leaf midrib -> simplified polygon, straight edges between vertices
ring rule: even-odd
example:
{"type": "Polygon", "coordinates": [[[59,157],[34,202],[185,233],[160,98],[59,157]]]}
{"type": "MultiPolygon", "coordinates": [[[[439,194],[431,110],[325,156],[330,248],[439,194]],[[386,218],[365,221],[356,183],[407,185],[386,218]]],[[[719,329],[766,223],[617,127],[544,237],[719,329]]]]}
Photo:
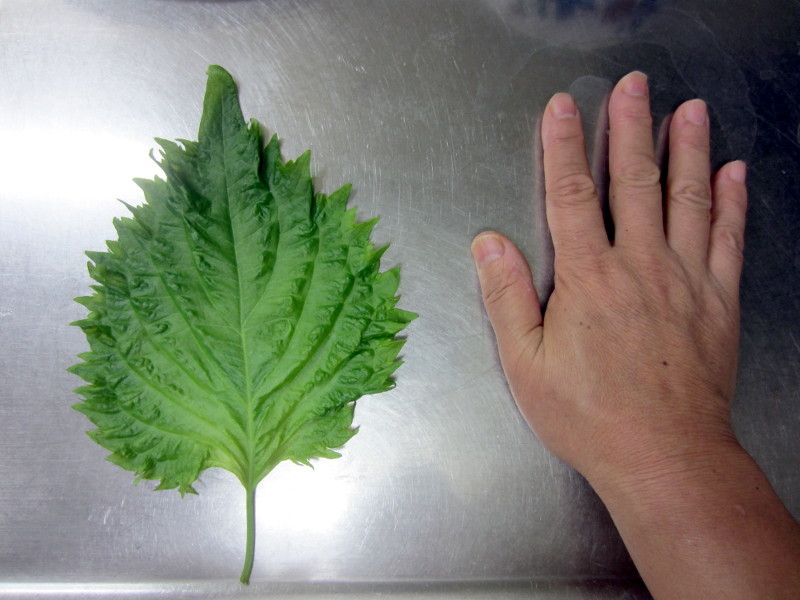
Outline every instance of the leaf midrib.
{"type": "Polygon", "coordinates": [[[222,146],[223,167],[222,172],[225,207],[228,217],[227,222],[229,230],[232,248],[234,273],[236,277],[238,294],[238,302],[239,334],[245,385],[245,405],[246,463],[245,467],[246,473],[241,474],[240,479],[248,494],[257,484],[254,472],[254,452],[255,448],[254,429],[254,422],[249,355],[247,347],[247,338],[244,325],[244,298],[242,277],[238,252],[238,243],[233,222],[233,214],[231,208],[231,194],[228,175],[228,156],[227,151],[228,143],[225,128],[226,118],[226,105],[221,100],[220,105],[221,114],[220,119],[220,142],[222,146]]]}

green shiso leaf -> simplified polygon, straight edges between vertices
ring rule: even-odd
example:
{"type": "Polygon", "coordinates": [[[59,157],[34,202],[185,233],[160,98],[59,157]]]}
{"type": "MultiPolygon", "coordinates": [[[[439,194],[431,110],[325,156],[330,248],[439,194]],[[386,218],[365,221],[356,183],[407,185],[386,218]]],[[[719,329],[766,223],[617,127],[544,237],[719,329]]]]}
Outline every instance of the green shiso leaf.
{"type": "Polygon", "coordinates": [[[85,332],[90,348],[70,370],[89,383],[77,390],[85,400],[74,406],[96,426],[88,435],[111,453],[108,460],[144,479],[161,481],[156,489],[177,489],[181,494],[196,493],[192,485],[203,470],[215,466],[231,471],[245,487],[247,502],[247,549],[241,581],[249,582],[254,550],[254,503],[256,485],[282,460],[306,465],[314,458],[336,458],[338,449],[358,431],[352,425],[355,401],[361,396],[390,390],[402,343],[394,336],[417,315],[396,308],[399,270],[379,271],[382,248],[373,248],[369,235],[376,221],[356,223],[354,209],[347,209],[349,185],[329,195],[313,192],[308,151],[294,161],[282,162],[276,136],[264,147],[258,122],[244,122],[234,80],[221,66],[210,66],[198,142],[157,140],[165,179],[136,180],[144,193],[144,205],[129,208],[131,216],[113,221],[118,235],[105,252],[88,252],[94,294],[75,299],[89,310],[87,317],[74,323],[85,332]]]}

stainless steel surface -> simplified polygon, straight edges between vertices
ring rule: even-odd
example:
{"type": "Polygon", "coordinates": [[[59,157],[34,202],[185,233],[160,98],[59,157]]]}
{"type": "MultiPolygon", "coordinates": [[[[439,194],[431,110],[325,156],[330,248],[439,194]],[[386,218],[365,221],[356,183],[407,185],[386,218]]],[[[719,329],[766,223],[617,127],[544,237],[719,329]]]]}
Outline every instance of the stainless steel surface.
{"type": "MultiPolygon", "coordinates": [[[[592,131],[590,147],[603,149],[603,100],[612,82],[635,67],[649,73],[658,121],[685,99],[701,95],[712,108],[715,164],[737,157],[749,160],[751,195],[744,280],[741,370],[734,412],[738,432],[795,516],[800,516],[800,205],[799,6],[796,2],[615,0],[327,1],[0,0],[0,597],[154,597],[172,593],[201,598],[296,594],[300,597],[427,597],[646,598],[608,515],[585,481],[546,452],[518,416],[499,367],[468,250],[473,234],[494,227],[519,242],[532,260],[537,284],[547,289],[552,272],[534,135],[543,105],[556,90],[575,92],[592,131]],[[382,215],[375,237],[393,243],[385,263],[403,265],[402,306],[422,314],[411,326],[396,390],[360,401],[356,418],[362,429],[336,461],[319,461],[315,471],[284,464],[259,487],[255,583],[247,590],[234,583],[244,551],[244,494],[232,476],[214,469],[202,475],[195,498],[133,485],[131,474],[103,461],[106,452],[84,436],[89,422],[70,409],[79,380],[64,370],[86,346],[79,331],[66,325],[83,314],[72,298],[87,291],[84,249],[100,249],[113,232],[111,219],[141,197],[129,179],[157,172],[147,156],[154,136],[193,138],[196,134],[207,65],[221,63],[239,80],[244,111],[281,135],[286,158],[311,147],[318,188],[330,191],[349,180],[362,218],[382,215]]],[[[603,174],[602,152],[592,151],[597,174],[603,174]]]]}

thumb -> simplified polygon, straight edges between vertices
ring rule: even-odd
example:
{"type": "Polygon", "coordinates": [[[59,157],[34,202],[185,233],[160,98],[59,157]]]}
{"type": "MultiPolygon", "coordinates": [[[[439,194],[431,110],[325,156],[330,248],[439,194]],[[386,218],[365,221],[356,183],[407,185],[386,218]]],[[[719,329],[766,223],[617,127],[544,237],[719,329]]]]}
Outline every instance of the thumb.
{"type": "Polygon", "coordinates": [[[507,368],[517,360],[526,349],[537,348],[542,338],[542,316],[538,296],[533,284],[529,265],[517,247],[504,236],[492,231],[479,234],[474,240],[471,247],[477,270],[484,304],[495,334],[501,359],[507,368]]]}

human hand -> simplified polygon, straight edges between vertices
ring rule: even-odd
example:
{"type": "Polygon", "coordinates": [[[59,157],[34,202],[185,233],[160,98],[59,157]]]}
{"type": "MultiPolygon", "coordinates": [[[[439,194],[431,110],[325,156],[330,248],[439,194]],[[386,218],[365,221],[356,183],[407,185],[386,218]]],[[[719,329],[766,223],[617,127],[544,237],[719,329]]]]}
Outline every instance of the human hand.
{"type": "Polygon", "coordinates": [[[586,477],[604,501],[645,583],[657,600],[800,598],[800,528],[756,464],[736,441],[729,421],[737,358],[739,311],[738,295],[746,204],[745,165],[738,161],[726,164],[712,181],[709,164],[709,126],[705,103],[693,99],[678,108],[671,122],[669,136],[670,163],[663,200],[653,146],[646,77],[633,72],[618,82],[609,101],[610,206],[615,228],[614,242],[609,242],[584,151],[583,133],[575,104],[567,94],[556,94],[547,106],[542,123],[547,216],[555,251],[555,287],[543,316],[523,254],[507,239],[493,231],[478,235],[472,244],[485,305],[496,334],[502,364],[520,411],[544,444],[586,477]]]}
{"type": "Polygon", "coordinates": [[[509,240],[494,232],[481,233],[472,244],[485,304],[496,335],[501,360],[513,394],[529,425],[548,448],[596,484],[622,477],[646,476],[693,462],[697,457],[712,456],[717,445],[735,444],[729,417],[737,360],[739,308],[738,295],[746,204],[745,164],[737,161],[723,166],[712,182],[709,158],[709,125],[705,103],[696,99],[685,103],[676,110],[669,129],[670,162],[665,197],[662,201],[659,169],[655,161],[647,81],[642,73],[631,73],[619,82],[609,100],[610,207],[615,226],[614,243],[606,236],[599,201],[586,159],[582,127],[575,104],[567,94],[556,94],[547,106],[542,121],[547,216],[555,251],[555,287],[543,317],[525,258],[509,240]]]}

